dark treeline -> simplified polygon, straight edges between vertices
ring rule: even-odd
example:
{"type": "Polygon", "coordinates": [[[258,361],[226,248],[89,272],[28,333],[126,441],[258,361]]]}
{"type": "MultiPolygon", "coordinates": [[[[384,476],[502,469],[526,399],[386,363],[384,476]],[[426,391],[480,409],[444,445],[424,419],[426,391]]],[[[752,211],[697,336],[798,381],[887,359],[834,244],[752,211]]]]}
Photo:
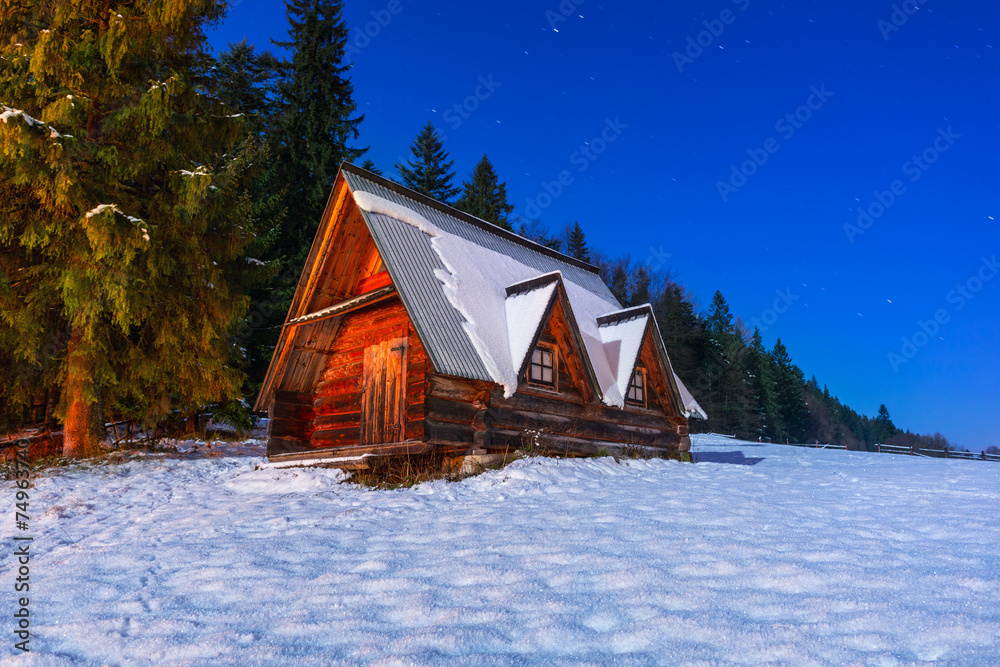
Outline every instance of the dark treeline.
{"type": "MultiPolygon", "coordinates": [[[[284,59],[242,42],[215,56],[207,48],[203,29],[221,18],[225,8],[175,0],[191,10],[180,25],[168,27],[142,6],[141,18],[152,26],[132,57],[93,48],[83,27],[104,21],[98,13],[55,12],[56,19],[26,4],[0,18],[0,42],[14,68],[0,88],[12,118],[2,131],[0,234],[0,364],[17,371],[0,377],[0,428],[7,430],[32,421],[64,422],[68,455],[87,451],[106,419],[130,419],[151,425],[209,409],[242,423],[264,377],[299,276],[340,164],[346,159],[383,174],[359,143],[361,124],[345,59],[348,33],[340,0],[285,0],[288,30],[284,59]],[[103,94],[102,104],[78,107],[69,91],[83,79],[97,96],[103,80],[115,79],[114,95],[103,94]],[[22,47],[51,62],[42,78],[17,55],[22,47]],[[66,36],[66,54],[43,47],[51,30],[66,36]],[[87,282],[72,272],[79,266],[93,267],[87,282]]],[[[428,121],[388,177],[496,225],[597,266],[612,292],[626,306],[651,303],[676,371],[711,418],[692,428],[774,440],[836,442],[858,447],[880,442],[947,448],[946,438],[899,432],[883,405],[875,419],[860,415],[803,374],[780,339],[770,348],[733,313],[719,291],[706,310],[671,275],[627,258],[611,258],[587,245],[583,226],[574,221],[553,232],[543,221],[516,218],[505,185],[485,152],[461,182],[438,130],[428,121]]]]}

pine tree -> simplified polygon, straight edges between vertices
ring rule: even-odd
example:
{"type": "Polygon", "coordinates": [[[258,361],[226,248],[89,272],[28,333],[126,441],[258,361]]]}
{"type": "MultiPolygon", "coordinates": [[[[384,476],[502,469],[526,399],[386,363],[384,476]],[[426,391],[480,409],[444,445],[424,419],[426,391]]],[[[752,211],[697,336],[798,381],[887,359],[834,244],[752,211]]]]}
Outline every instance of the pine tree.
{"type": "Polygon", "coordinates": [[[777,411],[774,399],[774,375],[769,357],[764,347],[760,330],[755,327],[751,340],[747,356],[747,372],[751,390],[752,412],[751,431],[758,436],[771,435],[772,429],[772,414],[777,411]]]}
{"type": "Polygon", "coordinates": [[[728,305],[721,291],[717,290],[713,296],[713,301],[706,322],[708,329],[712,333],[720,336],[732,332],[733,326],[733,318],[728,305]]]}
{"type": "Polygon", "coordinates": [[[568,240],[568,254],[575,259],[589,263],[591,261],[589,252],[583,231],[578,222],[574,222],[573,228],[570,232],[568,240]]]}
{"type": "Polygon", "coordinates": [[[242,120],[229,117],[215,92],[203,29],[221,18],[224,5],[206,0],[169,0],[146,3],[110,2],[99,4],[52,0],[13,7],[0,15],[0,55],[6,64],[0,82],[0,99],[4,100],[0,132],[0,335],[5,355],[38,371],[46,340],[59,340],[57,387],[61,395],[57,413],[64,425],[64,454],[75,457],[94,447],[104,410],[154,423],[172,410],[235,397],[242,377],[233,368],[229,334],[247,308],[247,299],[231,289],[232,278],[247,267],[243,250],[253,231],[239,181],[245,163],[238,149],[243,135],[242,120]]]}
{"type": "Polygon", "coordinates": [[[287,225],[278,242],[278,250],[299,265],[304,262],[341,163],[359,158],[368,149],[350,147],[349,143],[357,139],[363,115],[354,116],[357,107],[352,98],[354,87],[346,75],[351,66],[343,63],[349,30],[342,17],[342,0],[285,0],[286,14],[289,24],[289,41],[274,44],[291,50],[291,60],[282,62],[282,79],[278,86],[280,95],[279,122],[269,138],[275,149],[282,182],[286,189],[287,225]]]}
{"type": "Polygon", "coordinates": [[[658,291],[653,300],[654,313],[674,370],[681,378],[699,401],[703,398],[702,388],[699,383],[705,347],[705,332],[701,319],[697,316],[694,300],[680,285],[668,279],[662,289],[658,291]]]}
{"type": "Polygon", "coordinates": [[[630,262],[628,259],[621,259],[614,264],[611,270],[609,285],[609,289],[615,297],[623,306],[629,303],[629,275],[628,271],[630,262]]]}
{"type": "Polygon", "coordinates": [[[500,181],[488,157],[485,153],[483,158],[477,163],[469,180],[463,183],[463,194],[455,203],[455,207],[481,219],[492,223],[509,231],[515,231],[507,218],[515,207],[507,201],[506,183],[500,181]]]}
{"type": "Polygon", "coordinates": [[[704,406],[708,412],[710,427],[727,432],[749,435],[753,430],[751,389],[745,367],[746,346],[741,329],[735,324],[728,305],[720,291],[713,296],[712,306],[706,319],[706,327],[708,331],[708,344],[703,373],[708,389],[708,406],[704,406]]]}
{"type": "Polygon", "coordinates": [[[373,160],[369,159],[365,159],[361,166],[361,168],[366,170],[377,175],[382,175],[382,171],[376,165],[373,160]]]}
{"type": "Polygon", "coordinates": [[[219,82],[217,88],[220,99],[232,113],[243,115],[251,139],[274,133],[276,118],[276,112],[271,98],[275,95],[280,70],[278,60],[268,51],[258,53],[245,39],[238,43],[230,44],[228,50],[220,55],[214,73],[219,82]]]}
{"type": "Polygon", "coordinates": [[[452,186],[454,175],[452,167],[453,161],[447,159],[448,155],[443,146],[442,138],[429,120],[427,125],[423,128],[410,148],[413,155],[413,160],[407,160],[406,164],[399,163],[395,165],[404,185],[409,188],[444,203],[448,203],[461,190],[452,186]]]}
{"type": "Polygon", "coordinates": [[[778,419],[775,419],[775,436],[779,439],[786,439],[801,443],[805,438],[805,432],[808,412],[803,393],[805,383],[803,374],[792,362],[786,348],[778,338],[770,355],[775,368],[774,393],[778,419]]]}
{"type": "Polygon", "coordinates": [[[652,302],[652,277],[645,265],[640,264],[636,269],[634,274],[631,278],[631,286],[628,297],[628,306],[632,307],[641,305],[652,302]]]}
{"type": "Polygon", "coordinates": [[[220,99],[226,105],[228,113],[240,115],[249,131],[241,151],[251,165],[244,186],[244,197],[251,207],[251,218],[261,222],[246,250],[248,263],[255,270],[241,274],[238,288],[249,296],[252,306],[251,311],[236,331],[234,348],[241,351],[238,367],[247,374],[243,395],[256,395],[270,362],[291,296],[276,283],[276,277],[289,271],[289,264],[278,245],[287,220],[287,195],[289,188],[275,159],[277,147],[267,140],[277,136],[280,119],[276,98],[283,70],[278,60],[268,51],[259,53],[244,39],[221,54],[214,70],[220,99]]]}
{"type": "Polygon", "coordinates": [[[893,423],[888,410],[885,404],[881,404],[879,410],[878,414],[874,421],[875,433],[875,437],[879,443],[886,443],[892,436],[896,434],[898,430],[893,423]]]}
{"type": "Polygon", "coordinates": [[[534,242],[551,249],[558,251],[562,250],[562,240],[550,234],[547,226],[538,218],[527,223],[522,222],[519,226],[516,233],[521,236],[534,242]]]}

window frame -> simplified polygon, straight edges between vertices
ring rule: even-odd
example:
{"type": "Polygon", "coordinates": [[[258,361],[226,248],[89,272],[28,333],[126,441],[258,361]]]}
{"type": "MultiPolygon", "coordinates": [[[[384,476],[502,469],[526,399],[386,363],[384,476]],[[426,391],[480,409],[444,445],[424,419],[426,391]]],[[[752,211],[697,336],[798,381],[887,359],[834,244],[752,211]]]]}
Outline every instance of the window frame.
{"type": "Polygon", "coordinates": [[[525,379],[528,386],[551,391],[559,392],[559,351],[557,346],[545,342],[539,341],[532,348],[529,354],[525,371],[525,379]],[[535,364],[533,361],[534,353],[538,350],[551,354],[551,361],[552,383],[547,383],[542,380],[536,380],[532,379],[532,366],[539,366],[543,369],[548,368],[543,364],[535,364]]]}
{"type": "Polygon", "coordinates": [[[649,393],[648,388],[649,384],[648,379],[648,372],[646,368],[638,365],[634,370],[626,390],[625,403],[634,407],[648,408],[648,399],[649,393]],[[631,398],[633,388],[639,388],[642,393],[642,401],[631,398]],[[641,377],[641,387],[638,387],[634,384],[637,377],[641,377]]]}

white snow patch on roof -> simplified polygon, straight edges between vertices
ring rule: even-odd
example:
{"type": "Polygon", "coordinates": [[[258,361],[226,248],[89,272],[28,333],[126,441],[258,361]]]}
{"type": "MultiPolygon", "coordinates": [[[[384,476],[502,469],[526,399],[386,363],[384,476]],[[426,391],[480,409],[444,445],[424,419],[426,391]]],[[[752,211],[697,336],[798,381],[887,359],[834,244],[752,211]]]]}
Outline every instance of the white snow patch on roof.
{"type": "Polygon", "coordinates": [[[707,420],[708,416],[675,372],[674,378],[679,390],[687,417],[695,417],[700,419],[707,420]]]}
{"type": "MultiPolygon", "coordinates": [[[[415,211],[368,192],[354,190],[353,195],[358,206],[366,211],[391,217],[416,227],[431,237],[431,245],[447,270],[434,271],[447,299],[466,321],[462,324],[472,344],[493,380],[504,387],[506,396],[512,396],[518,385],[517,371],[511,353],[512,349],[506,318],[506,286],[542,276],[538,269],[523,264],[508,256],[442,230],[415,211]]],[[[624,407],[624,393],[618,389],[616,373],[608,362],[596,321],[599,316],[620,309],[620,305],[597,295],[584,287],[564,278],[563,283],[589,359],[601,389],[604,403],[616,407],[624,407]]]]}
{"type": "Polygon", "coordinates": [[[355,202],[361,209],[371,213],[382,214],[407,223],[432,237],[436,237],[444,233],[441,230],[419,213],[389,200],[364,191],[354,191],[355,202]]]}
{"type": "Polygon", "coordinates": [[[601,326],[599,330],[608,362],[614,373],[617,389],[623,397],[627,394],[628,386],[632,376],[643,340],[649,318],[648,314],[641,314],[633,318],[601,326]]]}
{"type": "Polygon", "coordinates": [[[505,300],[505,309],[509,348],[513,369],[517,372],[521,367],[537,332],[542,323],[541,321],[552,299],[557,283],[554,281],[533,290],[508,296],[505,300]]]}

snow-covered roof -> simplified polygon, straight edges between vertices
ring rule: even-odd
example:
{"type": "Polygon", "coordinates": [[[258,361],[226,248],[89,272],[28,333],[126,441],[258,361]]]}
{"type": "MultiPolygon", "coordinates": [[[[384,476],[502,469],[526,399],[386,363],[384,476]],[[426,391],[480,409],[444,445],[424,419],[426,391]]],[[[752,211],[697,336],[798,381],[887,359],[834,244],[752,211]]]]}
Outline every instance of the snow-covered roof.
{"type": "MultiPolygon", "coordinates": [[[[348,164],[341,170],[388,271],[437,372],[502,384],[507,396],[514,394],[523,362],[559,289],[565,294],[568,320],[578,335],[604,404],[621,408],[647,327],[656,325],[648,304],[627,318],[601,319],[625,312],[599,276],[594,267],[528,241],[348,164]]],[[[675,380],[678,400],[685,414],[704,414],[671,369],[658,330],[654,330],[667,376],[675,380]]]]}

